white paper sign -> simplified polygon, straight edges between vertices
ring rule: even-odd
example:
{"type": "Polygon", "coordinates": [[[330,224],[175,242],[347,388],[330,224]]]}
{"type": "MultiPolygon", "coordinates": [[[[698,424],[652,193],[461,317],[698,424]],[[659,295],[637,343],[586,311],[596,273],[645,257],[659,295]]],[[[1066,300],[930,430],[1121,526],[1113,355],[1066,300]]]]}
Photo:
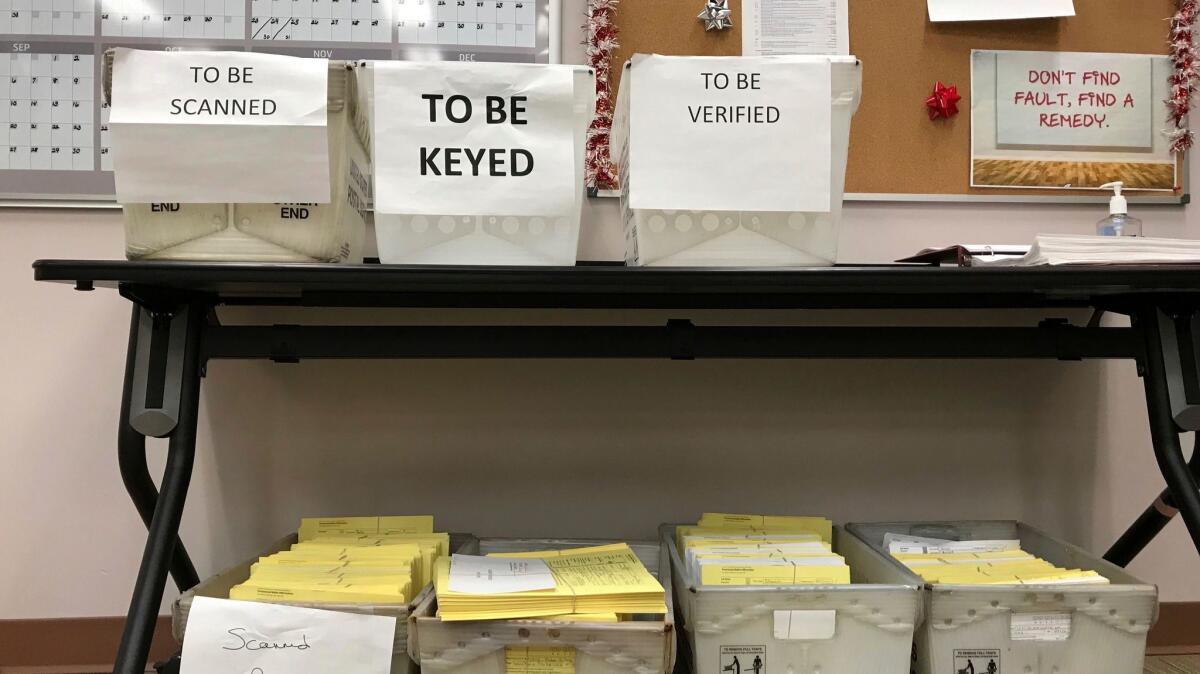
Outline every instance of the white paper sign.
{"type": "Polygon", "coordinates": [[[648,56],[635,61],[632,67],[629,166],[630,207],[640,209],[675,209],[827,212],[830,207],[831,171],[831,64],[827,58],[798,56],[725,58],[648,56]]]}
{"type": "Polygon", "coordinates": [[[1153,56],[1057,52],[1003,52],[996,52],[997,84],[997,146],[1036,146],[1054,148],[1096,148],[1151,149],[1154,141],[1154,107],[1160,104],[1152,95],[1153,56]]]}
{"type": "Polygon", "coordinates": [[[556,588],[556,582],[545,560],[534,558],[519,558],[495,557],[454,554],[452,558],[449,579],[449,589],[454,592],[477,594],[499,594],[556,588]]]}
{"type": "Polygon", "coordinates": [[[327,203],[331,201],[327,128],[327,60],[241,52],[184,52],[117,49],[113,69],[111,128],[117,200],[124,203],[171,202],[196,203],[327,203]]]}
{"type": "Polygon", "coordinates": [[[928,0],[928,8],[930,20],[936,22],[1027,19],[1071,16],[1075,15],[1073,0],[928,0]]]}
{"type": "Polygon", "coordinates": [[[582,179],[582,168],[574,165],[574,67],[568,66],[492,63],[424,62],[378,62],[372,64],[374,107],[372,116],[375,169],[375,211],[392,214],[420,213],[425,214],[548,216],[568,214],[575,205],[576,182],[582,179]]]}
{"type": "Polygon", "coordinates": [[[196,597],[190,610],[181,658],[181,674],[329,674],[333,672],[352,672],[356,674],[390,674],[397,618],[386,616],[371,616],[252,602],[196,597]]]}

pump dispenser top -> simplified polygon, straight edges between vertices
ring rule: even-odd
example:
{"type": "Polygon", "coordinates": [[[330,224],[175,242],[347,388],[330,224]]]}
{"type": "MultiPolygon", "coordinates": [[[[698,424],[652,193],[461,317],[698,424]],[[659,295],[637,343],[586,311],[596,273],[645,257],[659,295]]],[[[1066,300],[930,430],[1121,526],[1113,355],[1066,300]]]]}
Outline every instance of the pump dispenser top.
{"type": "Polygon", "coordinates": [[[1101,236],[1142,236],[1142,221],[1128,216],[1128,201],[1122,193],[1125,185],[1121,180],[1101,185],[1102,189],[1114,189],[1114,196],[1110,199],[1109,216],[1098,223],[1097,228],[1097,234],[1101,236]]]}
{"type": "Polygon", "coordinates": [[[1128,204],[1127,199],[1121,194],[1124,187],[1123,181],[1115,181],[1101,186],[1102,189],[1114,189],[1114,195],[1110,201],[1110,215],[1124,214],[1128,215],[1128,204]]]}

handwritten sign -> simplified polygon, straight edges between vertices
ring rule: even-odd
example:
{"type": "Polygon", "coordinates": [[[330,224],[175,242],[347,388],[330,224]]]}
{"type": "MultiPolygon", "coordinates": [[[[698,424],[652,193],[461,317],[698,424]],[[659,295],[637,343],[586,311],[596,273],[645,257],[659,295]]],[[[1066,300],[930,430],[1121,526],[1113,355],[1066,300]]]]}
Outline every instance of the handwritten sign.
{"type": "Polygon", "coordinates": [[[1046,52],[1006,52],[996,52],[997,104],[996,109],[997,141],[998,146],[1040,146],[1044,147],[1150,149],[1154,140],[1154,106],[1160,104],[1152,95],[1153,57],[1140,55],[1046,52]]]}
{"type": "Polygon", "coordinates": [[[490,63],[422,62],[380,62],[372,64],[374,109],[372,116],[375,165],[375,211],[395,214],[420,213],[476,215],[497,214],[524,216],[567,214],[574,206],[576,181],[581,180],[582,167],[576,166],[574,122],[578,113],[573,81],[575,68],[568,66],[490,63]]]}
{"type": "Polygon", "coordinates": [[[830,207],[831,172],[831,68],[829,58],[801,56],[728,58],[647,56],[636,59],[631,71],[629,138],[629,196],[631,208],[827,212],[830,207]]]}
{"type": "Polygon", "coordinates": [[[390,674],[396,623],[395,617],[362,615],[252,602],[195,597],[189,614],[181,659],[181,674],[329,674],[333,672],[352,672],[356,674],[390,674]]]}
{"type": "Polygon", "coordinates": [[[328,61],[256,53],[117,50],[113,68],[111,127],[117,197],[123,203],[172,202],[195,203],[327,203],[331,201],[327,125],[328,61]]]}

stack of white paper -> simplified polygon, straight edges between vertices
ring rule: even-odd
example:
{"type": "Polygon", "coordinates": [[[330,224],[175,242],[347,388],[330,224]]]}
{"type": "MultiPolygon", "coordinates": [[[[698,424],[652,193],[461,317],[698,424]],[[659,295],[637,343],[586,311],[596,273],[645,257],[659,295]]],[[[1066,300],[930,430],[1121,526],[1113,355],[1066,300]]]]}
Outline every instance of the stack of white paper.
{"type": "Polygon", "coordinates": [[[1200,241],[1175,239],[1136,237],[1113,237],[1070,235],[1038,235],[1028,254],[1021,257],[990,260],[986,257],[973,257],[972,264],[980,267],[1061,265],[1076,264],[1169,264],[1200,263],[1200,241]]]}

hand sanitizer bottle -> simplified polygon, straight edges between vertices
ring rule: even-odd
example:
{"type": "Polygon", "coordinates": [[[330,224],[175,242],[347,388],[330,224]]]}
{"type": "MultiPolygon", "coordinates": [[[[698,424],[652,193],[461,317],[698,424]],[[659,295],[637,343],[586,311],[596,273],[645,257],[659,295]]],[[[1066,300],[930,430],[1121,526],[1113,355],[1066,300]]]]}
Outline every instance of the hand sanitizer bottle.
{"type": "Polygon", "coordinates": [[[1142,236],[1142,220],[1128,216],[1127,200],[1122,194],[1124,183],[1119,181],[1102,185],[1102,188],[1114,190],[1115,194],[1110,202],[1110,215],[1097,224],[1097,234],[1101,236],[1125,236],[1138,237],[1142,236]]]}

